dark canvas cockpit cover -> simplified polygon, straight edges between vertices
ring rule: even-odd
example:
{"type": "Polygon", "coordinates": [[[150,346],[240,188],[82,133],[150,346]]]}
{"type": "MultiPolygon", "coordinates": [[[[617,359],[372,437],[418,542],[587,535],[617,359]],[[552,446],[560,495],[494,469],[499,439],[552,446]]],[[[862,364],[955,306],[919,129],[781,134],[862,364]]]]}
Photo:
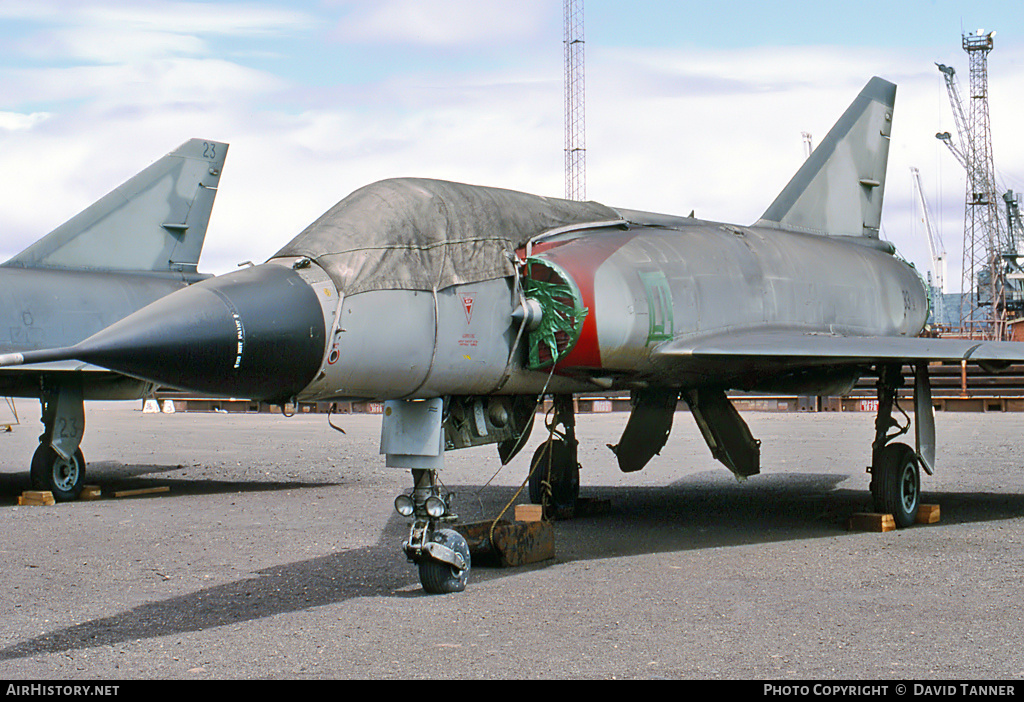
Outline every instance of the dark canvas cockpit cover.
{"type": "Polygon", "coordinates": [[[509,255],[535,235],[563,226],[620,219],[616,211],[596,203],[547,198],[509,190],[424,179],[391,179],[369,185],[344,198],[277,253],[273,258],[306,256],[324,268],[345,295],[382,289],[440,290],[450,286],[516,275],[509,255]]]}

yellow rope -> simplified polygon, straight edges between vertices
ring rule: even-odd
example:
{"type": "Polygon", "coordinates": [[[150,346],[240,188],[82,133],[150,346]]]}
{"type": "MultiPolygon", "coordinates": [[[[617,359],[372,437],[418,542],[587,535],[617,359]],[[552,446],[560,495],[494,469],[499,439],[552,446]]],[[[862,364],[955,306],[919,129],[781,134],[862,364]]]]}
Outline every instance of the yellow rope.
{"type": "MultiPolygon", "coordinates": [[[[549,432],[549,436],[545,444],[547,448],[545,452],[547,455],[547,480],[542,483],[544,487],[542,494],[542,519],[544,515],[544,509],[551,491],[550,478],[551,466],[553,453],[552,449],[555,430],[555,423],[548,424],[549,432]]],[[[523,489],[527,484],[541,462],[539,459],[532,466],[525,479],[516,492],[494,520],[491,525],[489,532],[489,542],[493,545],[494,530],[497,524],[512,505],[517,500],[523,489]]]]}

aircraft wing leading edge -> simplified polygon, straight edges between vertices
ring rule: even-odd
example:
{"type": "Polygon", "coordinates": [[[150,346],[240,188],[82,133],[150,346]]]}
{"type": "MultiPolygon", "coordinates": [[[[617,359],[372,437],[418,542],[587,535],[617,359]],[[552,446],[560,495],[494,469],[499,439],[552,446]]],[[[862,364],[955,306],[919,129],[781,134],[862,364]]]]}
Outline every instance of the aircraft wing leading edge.
{"type": "Polygon", "coordinates": [[[766,363],[791,361],[802,364],[837,365],[841,364],[862,365],[874,363],[928,361],[959,362],[963,360],[974,362],[1024,362],[1024,344],[1011,342],[888,336],[848,336],[788,330],[756,330],[722,334],[695,340],[672,340],[654,350],[654,356],[663,361],[682,360],[686,358],[729,358],[764,359],[766,363]]]}

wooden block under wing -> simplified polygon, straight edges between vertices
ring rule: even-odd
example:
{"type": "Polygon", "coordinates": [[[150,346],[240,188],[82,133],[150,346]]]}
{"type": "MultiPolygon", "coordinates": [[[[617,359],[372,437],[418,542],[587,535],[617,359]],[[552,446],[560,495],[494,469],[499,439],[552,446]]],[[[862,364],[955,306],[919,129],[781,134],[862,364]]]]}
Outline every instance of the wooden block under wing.
{"type": "Polygon", "coordinates": [[[515,506],[515,517],[516,521],[528,522],[541,521],[543,517],[543,509],[542,505],[530,504],[520,504],[515,506]]]}
{"type": "Polygon", "coordinates": [[[96,500],[101,498],[101,487],[94,485],[85,485],[79,497],[80,500],[96,500]]]}
{"type": "Polygon", "coordinates": [[[51,491],[24,491],[18,499],[18,505],[29,506],[54,505],[55,501],[51,491]]]}
{"type": "Polygon", "coordinates": [[[170,491],[170,486],[159,486],[161,487],[156,487],[137,489],[117,491],[114,492],[114,497],[117,498],[153,494],[162,493],[166,493],[170,491]]]}
{"type": "Polygon", "coordinates": [[[894,516],[890,514],[872,513],[856,513],[849,518],[848,525],[848,529],[852,531],[861,531],[884,532],[896,530],[894,516]]]}
{"type": "Polygon", "coordinates": [[[923,504],[919,506],[916,518],[916,523],[921,524],[930,524],[939,522],[940,518],[940,506],[931,504],[927,505],[923,504]]]}

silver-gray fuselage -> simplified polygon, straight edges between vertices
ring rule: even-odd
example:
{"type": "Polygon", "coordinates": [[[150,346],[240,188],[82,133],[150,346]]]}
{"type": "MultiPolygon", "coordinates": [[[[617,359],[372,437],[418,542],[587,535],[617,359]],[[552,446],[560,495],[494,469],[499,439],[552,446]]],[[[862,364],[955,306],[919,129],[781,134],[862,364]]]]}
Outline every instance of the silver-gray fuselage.
{"type": "MultiPolygon", "coordinates": [[[[552,372],[526,370],[522,352],[527,340],[511,319],[522,295],[515,278],[500,278],[436,291],[378,290],[345,296],[337,310],[325,305],[325,326],[331,330],[321,372],[299,398],[423,398],[447,395],[525,394],[631,388],[644,383],[682,387],[711,383],[755,389],[779,382],[778,368],[770,364],[659,363],[655,350],[667,340],[701,339],[740,330],[781,329],[810,333],[866,336],[918,336],[927,318],[928,302],[924,285],[912,267],[892,255],[887,245],[874,240],[819,236],[762,227],[740,227],[679,218],[670,227],[632,226],[579,231],[547,240],[533,251],[533,259],[546,262],[572,281],[588,314],[578,341],[552,372]]],[[[330,279],[322,274],[320,284],[330,285],[330,279]]],[[[270,261],[288,265],[290,258],[270,261]]]]}

